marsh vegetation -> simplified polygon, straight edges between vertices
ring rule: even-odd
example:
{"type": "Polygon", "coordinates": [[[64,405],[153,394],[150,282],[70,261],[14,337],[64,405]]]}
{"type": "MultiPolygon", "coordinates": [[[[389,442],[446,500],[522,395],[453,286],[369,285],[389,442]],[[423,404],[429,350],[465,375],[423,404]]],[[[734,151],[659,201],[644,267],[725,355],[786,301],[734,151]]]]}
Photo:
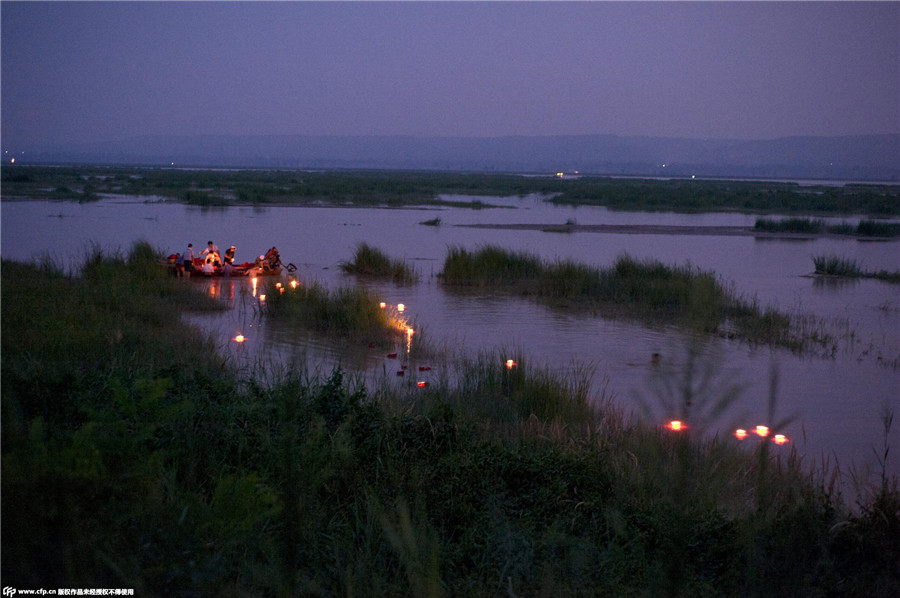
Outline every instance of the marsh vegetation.
{"type": "MultiPolygon", "coordinates": [[[[446,379],[422,388],[412,384],[363,385],[350,373],[258,372],[244,378],[215,344],[181,322],[183,310],[212,308],[209,298],[154,267],[156,252],[142,243],[126,255],[92,252],[76,275],[52,265],[2,261],[2,404],[3,578],[30,587],[133,587],[136,595],[640,595],[891,595],[900,590],[900,492],[894,479],[883,476],[846,501],[836,489],[834,470],[813,470],[790,450],[778,453],[766,442],[756,449],[634,422],[602,397],[588,397],[584,371],[565,379],[517,356],[511,368],[505,353],[488,351],[458,363],[446,379]]],[[[279,292],[267,300],[268,317],[291,317],[295,306],[279,292]]],[[[359,295],[357,311],[373,312],[359,295]]],[[[517,267],[544,269],[530,259],[517,267]]]]}
{"type": "Polygon", "coordinates": [[[754,301],[739,297],[713,274],[691,266],[666,265],[660,262],[636,260],[628,256],[619,256],[611,266],[599,268],[567,260],[548,262],[526,252],[514,252],[495,246],[486,246],[474,251],[452,246],[448,251],[439,280],[446,286],[497,287],[518,295],[532,297],[556,306],[597,311],[605,316],[615,316],[659,323],[675,324],[696,331],[733,336],[752,342],[784,346],[798,351],[828,341],[818,334],[804,334],[794,326],[790,317],[770,308],[762,308],[754,301]]]}
{"type": "Polygon", "coordinates": [[[405,260],[398,258],[392,258],[379,249],[363,242],[357,245],[353,259],[349,261],[341,261],[340,266],[344,273],[388,280],[395,283],[406,284],[417,282],[420,277],[413,267],[405,260]]]}
{"type": "Polygon", "coordinates": [[[444,205],[478,209],[493,207],[478,200],[451,200],[439,196],[519,196],[545,193],[555,205],[584,205],[603,206],[616,210],[699,212],[740,211],[754,213],[810,214],[860,214],[874,217],[900,215],[900,187],[895,185],[851,184],[842,186],[814,185],[803,186],[783,182],[751,181],[622,179],[590,176],[575,178],[446,172],[259,170],[203,170],[139,167],[47,167],[18,165],[2,169],[3,197],[78,200],[99,198],[102,193],[161,198],[203,206],[222,205],[341,205],[397,207],[415,205],[444,205]]]}

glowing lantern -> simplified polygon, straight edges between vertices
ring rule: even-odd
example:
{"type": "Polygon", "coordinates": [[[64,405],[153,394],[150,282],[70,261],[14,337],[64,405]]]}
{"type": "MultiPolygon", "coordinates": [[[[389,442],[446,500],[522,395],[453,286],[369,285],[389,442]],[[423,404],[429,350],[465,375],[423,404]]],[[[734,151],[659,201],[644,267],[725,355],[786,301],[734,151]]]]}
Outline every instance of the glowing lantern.
{"type": "Polygon", "coordinates": [[[264,294],[260,294],[259,297],[259,301],[262,303],[264,303],[266,299],[266,295],[264,294]]]}
{"type": "Polygon", "coordinates": [[[291,280],[290,285],[293,288],[291,289],[296,289],[298,285],[298,281],[294,279],[295,280],[291,280]]]}
{"type": "Polygon", "coordinates": [[[397,311],[401,313],[405,311],[405,306],[403,303],[399,303],[397,306],[397,311]]]}
{"type": "Polygon", "coordinates": [[[238,334],[233,340],[238,343],[240,343],[244,342],[245,338],[242,334],[238,334]]]}
{"type": "Polygon", "coordinates": [[[511,359],[508,359],[505,364],[507,369],[511,369],[517,365],[515,361],[511,359]]]}
{"type": "Polygon", "coordinates": [[[755,427],[754,433],[761,437],[765,437],[768,436],[769,432],[769,428],[763,425],[759,425],[755,427]]]}
{"type": "Polygon", "coordinates": [[[417,383],[417,387],[422,388],[426,387],[427,386],[427,382],[425,381],[418,381],[417,383]]]}
{"type": "Polygon", "coordinates": [[[788,438],[781,434],[776,434],[773,438],[773,442],[774,442],[779,445],[782,445],[788,442],[789,442],[788,438]]]}
{"type": "Polygon", "coordinates": [[[734,436],[739,440],[743,440],[747,437],[748,433],[745,429],[738,429],[734,432],[734,436]]]}
{"type": "Polygon", "coordinates": [[[665,427],[673,431],[680,431],[685,430],[687,426],[681,421],[677,420],[673,420],[668,423],[665,427]]]}
{"type": "Polygon", "coordinates": [[[386,303],[384,302],[380,302],[379,306],[381,309],[385,309],[386,307],[386,303]]]}
{"type": "Polygon", "coordinates": [[[282,284],[281,282],[277,282],[275,286],[280,289],[281,287],[282,289],[282,284]]]}

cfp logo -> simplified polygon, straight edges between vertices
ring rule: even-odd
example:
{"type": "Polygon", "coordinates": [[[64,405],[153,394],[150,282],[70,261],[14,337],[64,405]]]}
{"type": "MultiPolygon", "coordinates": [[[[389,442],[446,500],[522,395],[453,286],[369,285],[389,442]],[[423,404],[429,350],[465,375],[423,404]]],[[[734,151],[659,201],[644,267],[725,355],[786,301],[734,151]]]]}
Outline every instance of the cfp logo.
{"type": "Polygon", "coordinates": [[[17,592],[18,591],[14,588],[8,586],[3,588],[3,596],[10,596],[8,597],[14,596],[17,592]]]}

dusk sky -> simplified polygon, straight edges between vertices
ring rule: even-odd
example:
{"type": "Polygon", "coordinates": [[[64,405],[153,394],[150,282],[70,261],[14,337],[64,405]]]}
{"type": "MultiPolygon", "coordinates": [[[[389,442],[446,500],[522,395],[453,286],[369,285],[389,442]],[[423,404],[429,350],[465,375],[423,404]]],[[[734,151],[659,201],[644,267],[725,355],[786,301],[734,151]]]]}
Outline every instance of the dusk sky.
{"type": "Polygon", "coordinates": [[[270,2],[4,2],[0,6],[2,21],[2,148],[35,149],[52,144],[117,140],[139,135],[236,134],[384,135],[488,137],[511,135],[601,134],[702,138],[763,139],[801,135],[829,136],[900,133],[900,2],[696,2],[270,2]]]}

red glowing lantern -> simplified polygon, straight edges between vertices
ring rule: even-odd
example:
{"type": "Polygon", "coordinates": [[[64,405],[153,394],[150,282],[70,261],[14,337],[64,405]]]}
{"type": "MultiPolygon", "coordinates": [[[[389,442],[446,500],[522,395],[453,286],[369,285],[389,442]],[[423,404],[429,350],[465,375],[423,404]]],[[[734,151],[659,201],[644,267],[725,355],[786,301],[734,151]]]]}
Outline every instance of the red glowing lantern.
{"type": "Polygon", "coordinates": [[[681,431],[686,429],[687,427],[682,421],[678,420],[673,420],[668,423],[665,427],[673,431],[681,431]]]}
{"type": "Polygon", "coordinates": [[[748,433],[745,429],[739,429],[735,430],[734,435],[738,440],[743,440],[747,437],[748,433]]]}
{"type": "Polygon", "coordinates": [[[244,342],[245,338],[242,334],[237,334],[233,339],[235,342],[240,343],[244,342]]]}
{"type": "Polygon", "coordinates": [[[426,381],[418,381],[417,383],[417,387],[422,388],[426,387],[427,383],[426,381]]]}
{"type": "Polygon", "coordinates": [[[515,367],[517,364],[514,360],[510,359],[508,359],[505,364],[507,369],[511,369],[515,367]]]}
{"type": "Polygon", "coordinates": [[[769,432],[769,428],[763,425],[759,425],[755,427],[754,433],[761,437],[765,437],[768,436],[769,432]]]}
{"type": "Polygon", "coordinates": [[[774,442],[779,445],[782,445],[790,441],[789,440],[788,438],[782,434],[776,434],[773,438],[773,442],[774,442]]]}

